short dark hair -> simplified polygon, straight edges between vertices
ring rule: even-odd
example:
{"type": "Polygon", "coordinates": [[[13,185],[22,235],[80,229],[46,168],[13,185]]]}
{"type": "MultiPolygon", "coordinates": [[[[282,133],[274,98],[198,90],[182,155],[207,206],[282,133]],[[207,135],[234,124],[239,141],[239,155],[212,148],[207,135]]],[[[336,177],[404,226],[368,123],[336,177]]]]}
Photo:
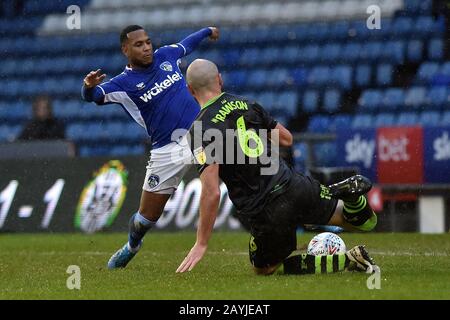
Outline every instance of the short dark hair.
{"type": "Polygon", "coordinates": [[[122,30],[120,34],[120,43],[121,45],[128,39],[127,36],[128,33],[138,30],[143,30],[144,28],[138,25],[129,25],[122,30]]]}

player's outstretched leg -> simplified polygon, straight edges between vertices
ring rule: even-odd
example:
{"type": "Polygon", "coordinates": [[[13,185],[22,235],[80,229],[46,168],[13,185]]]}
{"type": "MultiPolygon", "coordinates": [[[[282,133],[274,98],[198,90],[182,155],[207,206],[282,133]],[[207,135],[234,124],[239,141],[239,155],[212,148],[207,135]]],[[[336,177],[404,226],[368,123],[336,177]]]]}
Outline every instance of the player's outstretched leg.
{"type": "Polygon", "coordinates": [[[163,212],[164,207],[170,196],[170,194],[161,194],[144,191],[142,192],[139,211],[132,216],[129,221],[129,227],[128,242],[112,256],[108,262],[108,269],[124,268],[136,254],[142,246],[142,242],[145,235],[149,230],[155,226],[157,221],[163,212]]]}
{"type": "Polygon", "coordinates": [[[153,227],[157,223],[147,219],[137,212],[130,218],[129,225],[129,231],[128,242],[112,256],[108,262],[108,268],[111,269],[120,268],[124,268],[129,262],[136,254],[142,246],[143,238],[147,231],[153,227]]]}
{"type": "Polygon", "coordinates": [[[343,211],[343,216],[346,221],[360,231],[370,231],[377,225],[377,217],[370,206],[365,195],[372,187],[371,181],[365,177],[360,175],[356,175],[328,187],[329,193],[331,197],[343,200],[344,204],[343,211]]]}

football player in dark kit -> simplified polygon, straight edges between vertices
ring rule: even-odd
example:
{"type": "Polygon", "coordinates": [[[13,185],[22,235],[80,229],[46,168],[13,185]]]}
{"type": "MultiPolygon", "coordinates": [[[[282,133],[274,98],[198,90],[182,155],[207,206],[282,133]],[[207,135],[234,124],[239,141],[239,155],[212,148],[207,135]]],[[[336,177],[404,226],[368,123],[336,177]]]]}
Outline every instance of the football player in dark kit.
{"type": "Polygon", "coordinates": [[[203,108],[190,130],[191,148],[199,168],[202,190],[196,242],[176,272],[183,272],[192,270],[205,254],[215,221],[220,199],[220,179],[226,184],[230,198],[237,211],[236,215],[241,222],[250,229],[251,236],[249,246],[250,260],[257,274],[273,274],[282,264],[284,272],[289,274],[326,273],[347,270],[357,270],[372,273],[377,267],[363,246],[356,246],[345,253],[319,257],[296,253],[297,246],[296,231],[298,226],[308,224],[337,225],[349,230],[370,231],[376,226],[377,218],[364,195],[372,186],[368,179],[360,175],[354,176],[336,184],[326,187],[313,178],[295,172],[278,156],[274,147],[291,145],[293,140],[290,132],[270,116],[259,104],[245,98],[222,92],[222,79],[215,64],[208,60],[196,59],[187,69],[187,81],[190,91],[203,108]]]}

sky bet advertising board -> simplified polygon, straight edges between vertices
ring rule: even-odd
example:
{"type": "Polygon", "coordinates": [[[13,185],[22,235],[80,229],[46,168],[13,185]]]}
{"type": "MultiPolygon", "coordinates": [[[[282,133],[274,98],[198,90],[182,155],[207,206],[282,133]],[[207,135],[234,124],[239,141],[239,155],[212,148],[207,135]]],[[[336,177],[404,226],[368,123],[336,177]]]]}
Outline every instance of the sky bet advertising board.
{"type": "Polygon", "coordinates": [[[346,166],[359,167],[361,174],[374,181],[376,180],[376,171],[377,167],[376,160],[376,129],[363,129],[361,130],[341,130],[337,132],[337,142],[338,158],[337,156],[338,166],[346,166]]]}
{"type": "Polygon", "coordinates": [[[425,180],[436,183],[446,183],[450,182],[450,128],[424,128],[424,141],[428,141],[424,145],[424,154],[425,162],[424,160],[425,172],[425,180]]]}
{"type": "Polygon", "coordinates": [[[384,128],[361,130],[341,130],[337,132],[337,149],[343,154],[337,158],[338,166],[356,166],[360,168],[360,172],[378,183],[396,184],[401,183],[413,184],[432,183],[450,183],[450,128],[393,127],[384,127],[384,128]]]}
{"type": "MultiPolygon", "coordinates": [[[[126,157],[112,160],[108,158],[33,160],[0,161],[0,232],[73,232],[77,231],[92,233],[104,230],[111,231],[127,231],[129,217],[137,211],[145,175],[145,169],[148,158],[144,157],[126,157]]],[[[197,221],[201,188],[201,183],[195,169],[192,168],[185,176],[174,195],[170,199],[163,214],[158,222],[156,230],[195,230],[197,221]]],[[[222,197],[215,227],[219,229],[232,230],[240,229],[240,224],[232,215],[234,208],[228,196],[226,187],[222,183],[221,188],[222,197]]]]}

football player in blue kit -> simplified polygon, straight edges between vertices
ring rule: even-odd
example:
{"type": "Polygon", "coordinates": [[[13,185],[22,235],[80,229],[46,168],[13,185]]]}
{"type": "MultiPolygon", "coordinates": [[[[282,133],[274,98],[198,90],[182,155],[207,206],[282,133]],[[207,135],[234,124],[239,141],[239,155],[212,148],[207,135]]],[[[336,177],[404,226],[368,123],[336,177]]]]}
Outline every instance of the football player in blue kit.
{"type": "Polygon", "coordinates": [[[82,94],[84,100],[101,105],[114,103],[119,105],[140,125],[146,130],[152,142],[152,146],[138,212],[130,218],[128,242],[112,256],[108,262],[108,269],[124,268],[141,247],[143,238],[147,231],[154,227],[162,212],[167,201],[175,191],[188,167],[186,163],[191,163],[191,153],[185,136],[174,136],[179,129],[187,131],[200,111],[200,107],[188,90],[186,83],[179,67],[180,59],[189,54],[199,45],[202,40],[208,37],[212,40],[217,40],[219,36],[218,28],[210,27],[199,30],[178,43],[162,47],[153,52],[152,42],[145,30],[140,26],[132,25],[123,29],[120,35],[121,51],[129,60],[124,72],[103,83],[106,76],[101,70],[91,71],[84,79],[82,94]]]}

